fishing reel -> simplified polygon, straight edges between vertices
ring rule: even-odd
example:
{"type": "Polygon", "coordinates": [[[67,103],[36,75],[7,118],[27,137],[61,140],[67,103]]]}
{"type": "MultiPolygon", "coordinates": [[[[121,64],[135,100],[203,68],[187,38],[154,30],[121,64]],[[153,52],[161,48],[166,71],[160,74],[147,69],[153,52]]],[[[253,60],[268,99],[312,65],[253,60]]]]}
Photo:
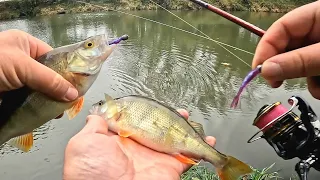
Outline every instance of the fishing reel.
{"type": "Polygon", "coordinates": [[[296,164],[295,169],[301,179],[306,180],[309,171],[311,167],[320,172],[320,121],[308,103],[300,97],[296,96],[293,96],[287,100],[291,107],[289,110],[282,105],[280,101],[269,105],[264,105],[259,111],[253,123],[253,125],[259,128],[259,131],[252,136],[247,142],[250,143],[263,138],[272,146],[278,155],[285,160],[296,158],[301,160],[296,164]],[[292,111],[296,106],[301,113],[300,117],[292,111]],[[259,133],[263,133],[260,137],[256,137],[259,133]]]}

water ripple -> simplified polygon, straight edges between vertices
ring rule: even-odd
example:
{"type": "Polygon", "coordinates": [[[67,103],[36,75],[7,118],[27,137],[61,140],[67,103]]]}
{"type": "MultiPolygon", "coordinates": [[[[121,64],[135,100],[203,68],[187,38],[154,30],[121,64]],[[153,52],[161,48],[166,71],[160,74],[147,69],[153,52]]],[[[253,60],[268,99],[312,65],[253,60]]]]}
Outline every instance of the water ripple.
{"type": "MultiPolygon", "coordinates": [[[[47,139],[49,135],[47,134],[51,131],[55,129],[55,127],[52,123],[51,121],[50,121],[45,124],[41,126],[33,131],[34,145],[28,153],[32,153],[38,151],[41,147],[41,142],[40,144],[38,143],[39,141],[47,139]]],[[[0,157],[1,157],[12,154],[26,154],[20,150],[5,143],[6,144],[1,145],[0,148],[0,157]]]]}
{"type": "Polygon", "coordinates": [[[143,82],[137,80],[129,75],[124,71],[110,67],[106,69],[109,71],[111,71],[111,75],[121,84],[116,88],[112,89],[116,91],[118,90],[122,91],[125,94],[147,94],[152,95],[153,93],[153,91],[146,86],[145,85],[143,82]]]}

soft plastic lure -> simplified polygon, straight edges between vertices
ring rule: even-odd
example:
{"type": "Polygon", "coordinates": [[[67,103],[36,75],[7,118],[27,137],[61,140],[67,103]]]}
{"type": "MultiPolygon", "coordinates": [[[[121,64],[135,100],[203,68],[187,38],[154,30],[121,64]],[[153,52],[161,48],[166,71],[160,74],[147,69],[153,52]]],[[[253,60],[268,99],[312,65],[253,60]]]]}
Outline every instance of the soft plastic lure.
{"type": "Polygon", "coordinates": [[[118,44],[120,42],[124,40],[127,40],[128,39],[128,35],[122,35],[122,36],[113,40],[107,43],[110,45],[114,44],[118,44]]]}
{"type": "Polygon", "coordinates": [[[241,87],[240,85],[240,89],[239,89],[237,94],[234,98],[231,104],[231,107],[234,108],[236,107],[239,101],[241,93],[242,93],[244,89],[249,83],[250,82],[260,73],[261,73],[261,71],[262,65],[258,65],[254,70],[250,71],[243,81],[241,87]]]}

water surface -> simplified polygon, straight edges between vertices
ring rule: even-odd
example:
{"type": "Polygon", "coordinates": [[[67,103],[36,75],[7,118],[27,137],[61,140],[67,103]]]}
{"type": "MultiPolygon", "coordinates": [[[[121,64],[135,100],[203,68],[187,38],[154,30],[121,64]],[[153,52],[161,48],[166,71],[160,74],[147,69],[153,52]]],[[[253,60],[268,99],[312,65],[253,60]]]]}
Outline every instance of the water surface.
{"type": "MultiPolygon", "coordinates": [[[[207,135],[211,135],[217,138],[217,148],[221,151],[232,155],[248,163],[257,168],[263,168],[276,162],[275,170],[281,170],[281,175],[286,179],[294,173],[294,166],[298,159],[285,161],[278,157],[273,149],[263,140],[250,144],[245,143],[257,130],[252,124],[258,110],[265,104],[281,101],[287,105],[287,100],[292,95],[301,95],[316,109],[320,109],[320,103],[313,98],[306,89],[306,84],[304,80],[299,79],[287,81],[279,88],[273,89],[268,86],[263,79],[259,78],[250,85],[243,95],[238,109],[234,110],[229,108],[231,102],[243,79],[250,69],[250,67],[212,41],[200,38],[174,29],[133,17],[115,12],[92,13],[69,15],[59,15],[1,22],[0,31],[15,28],[23,30],[55,47],[73,43],[99,33],[107,33],[112,38],[125,34],[129,34],[129,40],[119,45],[104,65],[102,71],[97,80],[85,97],[85,105],[81,113],[73,120],[69,121],[66,116],[61,119],[51,121],[37,130],[35,145],[30,153],[23,153],[7,146],[1,150],[0,173],[1,179],[9,179],[56,180],[62,178],[62,174],[64,150],[68,140],[82,128],[87,114],[91,104],[103,98],[103,92],[115,97],[133,94],[138,94],[154,98],[176,108],[184,108],[188,110],[192,119],[203,124],[207,135]],[[222,62],[231,63],[230,67],[222,66],[222,62]]],[[[189,12],[184,11],[175,13],[214,39],[253,53],[260,37],[208,11],[189,12]]],[[[132,13],[197,33],[194,29],[185,24],[165,11],[141,11],[132,13]]],[[[268,27],[283,14],[237,12],[236,15],[264,29],[268,27]]],[[[253,55],[228,48],[234,53],[250,65],[253,55]]],[[[310,180],[320,175],[312,171],[310,180]]]]}

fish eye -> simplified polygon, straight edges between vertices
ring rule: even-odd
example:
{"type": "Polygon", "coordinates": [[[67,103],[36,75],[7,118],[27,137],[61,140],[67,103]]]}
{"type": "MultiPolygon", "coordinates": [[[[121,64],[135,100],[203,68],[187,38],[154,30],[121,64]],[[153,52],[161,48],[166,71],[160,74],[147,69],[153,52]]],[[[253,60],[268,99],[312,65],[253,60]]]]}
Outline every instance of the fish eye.
{"type": "Polygon", "coordinates": [[[91,41],[85,43],[85,48],[90,48],[94,46],[94,43],[91,41]]]}
{"type": "Polygon", "coordinates": [[[102,104],[101,100],[98,104],[101,106],[102,104]]]}

